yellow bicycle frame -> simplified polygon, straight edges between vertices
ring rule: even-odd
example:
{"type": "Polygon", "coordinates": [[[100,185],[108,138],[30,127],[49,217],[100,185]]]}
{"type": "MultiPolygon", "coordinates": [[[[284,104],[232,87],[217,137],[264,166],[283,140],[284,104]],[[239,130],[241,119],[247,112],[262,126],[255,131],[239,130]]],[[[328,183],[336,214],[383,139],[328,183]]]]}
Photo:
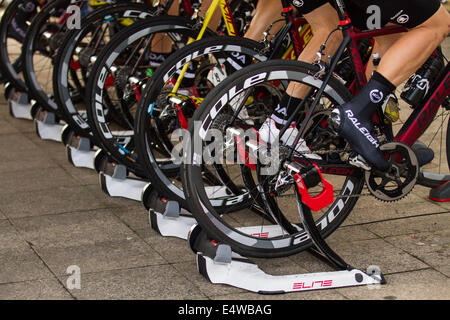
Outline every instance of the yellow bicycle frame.
{"type": "MultiPolygon", "coordinates": [[[[232,15],[232,13],[229,7],[227,0],[213,0],[205,15],[203,23],[199,33],[196,39],[190,38],[186,44],[191,44],[192,42],[200,40],[203,36],[218,6],[220,5],[220,7],[227,31],[229,36],[238,36],[237,32],[232,15]]],[[[300,32],[300,36],[303,40],[304,44],[302,49],[304,48],[312,37],[313,34],[311,26],[309,24],[305,24],[302,28],[300,32]]],[[[191,62],[187,62],[184,66],[169,96],[174,96],[178,90],[180,86],[186,72],[191,62]]],[[[284,59],[296,59],[295,53],[292,44],[281,58],[284,59]]]]}
{"type": "MultiPolygon", "coordinates": [[[[214,0],[210,6],[205,14],[205,17],[202,26],[196,39],[189,38],[187,45],[191,44],[192,42],[200,40],[203,36],[219,4],[225,24],[229,36],[238,36],[237,31],[233,19],[231,11],[228,4],[227,0],[214,0]]],[[[184,76],[188,68],[190,63],[188,61],[184,66],[173,88],[171,93],[173,94],[177,92],[184,76]]]]}

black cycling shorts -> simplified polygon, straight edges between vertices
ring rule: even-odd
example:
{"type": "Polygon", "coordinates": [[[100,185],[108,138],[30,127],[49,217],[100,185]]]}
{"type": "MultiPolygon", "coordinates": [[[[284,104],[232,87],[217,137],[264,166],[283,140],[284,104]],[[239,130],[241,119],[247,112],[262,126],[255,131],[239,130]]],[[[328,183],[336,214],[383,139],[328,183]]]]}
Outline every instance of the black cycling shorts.
{"type": "MultiPolygon", "coordinates": [[[[434,15],[441,5],[440,0],[344,0],[349,16],[352,21],[353,25],[362,30],[373,29],[369,22],[374,13],[370,6],[377,5],[380,9],[380,22],[382,27],[390,22],[395,24],[404,26],[411,29],[420,25],[426,21],[434,15]]],[[[334,6],[334,1],[326,0],[291,0],[292,5],[302,14],[307,14],[327,3],[329,3],[334,6]]]]}

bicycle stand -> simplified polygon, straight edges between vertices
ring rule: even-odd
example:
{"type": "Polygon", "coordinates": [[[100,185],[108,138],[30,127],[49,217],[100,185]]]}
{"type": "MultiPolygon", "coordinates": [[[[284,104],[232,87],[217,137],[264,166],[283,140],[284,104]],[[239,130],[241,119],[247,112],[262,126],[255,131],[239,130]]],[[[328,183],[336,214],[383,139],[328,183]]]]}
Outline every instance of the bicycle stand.
{"type": "Polygon", "coordinates": [[[103,191],[108,195],[112,197],[121,197],[129,199],[138,201],[142,201],[142,196],[143,190],[149,182],[145,181],[137,177],[130,177],[127,170],[126,166],[109,162],[106,165],[104,171],[100,171],[99,176],[100,184],[103,191]]]}
{"type": "Polygon", "coordinates": [[[31,106],[28,95],[27,93],[19,92],[15,90],[9,82],[5,86],[5,97],[8,101],[9,111],[12,117],[19,119],[33,120],[31,113],[31,106]]]}
{"type": "MultiPolygon", "coordinates": [[[[189,212],[182,210],[176,201],[168,201],[162,214],[150,208],[149,212],[149,219],[151,227],[163,236],[170,236],[188,240],[192,250],[196,255],[197,270],[210,282],[216,284],[224,284],[240,288],[245,290],[262,294],[273,294],[354,286],[386,284],[385,279],[379,270],[373,267],[365,272],[350,266],[328,246],[317,229],[310,210],[307,206],[301,203],[301,216],[304,228],[312,242],[312,246],[308,251],[316,257],[333,267],[336,271],[274,276],[265,272],[256,264],[249,259],[233,252],[229,245],[212,241],[196,222],[189,212]]],[[[259,237],[272,237],[283,235],[279,225],[265,226],[266,234],[262,235],[260,226],[239,228],[241,232],[259,237]]]]}
{"type": "Polygon", "coordinates": [[[160,234],[165,237],[174,237],[186,240],[188,239],[188,235],[191,229],[196,223],[196,221],[189,212],[184,209],[180,208],[178,202],[174,201],[168,201],[165,209],[164,213],[157,212],[153,209],[149,209],[149,222],[151,227],[160,234]]]}
{"type": "Polygon", "coordinates": [[[66,147],[66,155],[69,161],[73,166],[94,169],[94,158],[96,154],[97,150],[91,147],[91,142],[89,138],[78,136],[72,131],[67,124],[62,130],[61,139],[66,147]]]}
{"type": "Polygon", "coordinates": [[[61,137],[63,128],[66,125],[58,122],[57,121],[55,113],[45,110],[35,104],[33,104],[31,109],[31,113],[33,117],[34,121],[34,125],[37,135],[43,140],[50,140],[58,142],[63,142],[61,137]]]}

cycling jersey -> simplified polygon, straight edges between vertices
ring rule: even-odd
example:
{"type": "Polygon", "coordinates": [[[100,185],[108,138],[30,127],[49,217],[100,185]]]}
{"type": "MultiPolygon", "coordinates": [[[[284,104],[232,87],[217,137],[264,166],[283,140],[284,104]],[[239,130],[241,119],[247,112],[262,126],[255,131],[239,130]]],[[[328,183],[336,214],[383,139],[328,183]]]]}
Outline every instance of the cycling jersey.
{"type": "MultiPolygon", "coordinates": [[[[404,26],[407,28],[413,28],[419,26],[434,15],[440,7],[440,0],[351,0],[344,0],[344,3],[354,26],[362,30],[373,29],[373,16],[376,12],[380,14],[380,26],[383,26],[390,22],[395,24],[404,26]],[[378,6],[379,10],[372,6],[378,6]]],[[[335,6],[334,1],[328,0],[291,0],[293,6],[298,9],[300,13],[307,14],[327,3],[335,6]]]]}

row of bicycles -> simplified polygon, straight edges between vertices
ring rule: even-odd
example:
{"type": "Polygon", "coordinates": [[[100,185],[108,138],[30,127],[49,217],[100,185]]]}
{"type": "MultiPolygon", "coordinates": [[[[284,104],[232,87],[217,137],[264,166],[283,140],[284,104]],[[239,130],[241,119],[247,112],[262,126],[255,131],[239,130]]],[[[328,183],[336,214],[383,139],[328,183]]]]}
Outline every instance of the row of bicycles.
{"type": "Polygon", "coordinates": [[[351,163],[352,149],[327,123],[332,109],[350,100],[366,82],[356,72],[373,57],[373,37],[405,31],[402,27],[389,27],[364,33],[350,26],[340,28],[344,39],[334,57],[323,57],[321,47],[314,65],[295,60],[314,34],[304,18],[295,12],[288,1],[282,0],[281,18],[270,22],[258,42],[244,37],[257,7],[256,0],[184,0],[180,1],[14,0],[8,3],[0,23],[0,67],[6,98],[18,104],[30,104],[30,117],[35,121],[38,134],[43,138],[48,127],[61,127],[58,139],[64,143],[70,160],[76,165],[78,153],[88,155],[85,166],[99,171],[105,193],[125,196],[138,187],[139,198],[150,212],[152,226],[163,234],[180,229],[198,256],[199,269],[211,280],[216,276],[225,284],[224,275],[229,274],[232,284],[260,292],[285,292],[318,288],[383,282],[383,278],[351,267],[326,245],[324,240],[343,223],[360,197],[374,197],[383,202],[397,201],[407,196],[416,184],[440,191],[450,181],[449,71],[446,59],[439,47],[421,70],[428,71],[439,62],[439,70],[425,95],[413,101],[410,94],[419,84],[417,73],[388,100],[390,113],[378,117],[377,129],[382,148],[395,170],[388,174],[374,170],[366,170],[351,163]],[[335,276],[312,274],[312,286],[300,285],[298,279],[262,281],[239,274],[247,270],[241,266],[237,276],[228,269],[214,269],[214,263],[240,263],[244,257],[271,258],[288,256],[306,250],[315,251],[339,270],[335,276]],[[299,124],[299,135],[293,145],[304,138],[309,153],[300,152],[287,144],[261,141],[258,131],[279,103],[289,84],[302,84],[308,88],[306,96],[288,120],[299,124]],[[427,164],[420,163],[415,152],[422,147],[433,148],[434,159],[427,164]],[[286,280],[287,285],[280,290],[279,283],[286,280]],[[221,11],[222,20],[213,22],[221,11]]]}

